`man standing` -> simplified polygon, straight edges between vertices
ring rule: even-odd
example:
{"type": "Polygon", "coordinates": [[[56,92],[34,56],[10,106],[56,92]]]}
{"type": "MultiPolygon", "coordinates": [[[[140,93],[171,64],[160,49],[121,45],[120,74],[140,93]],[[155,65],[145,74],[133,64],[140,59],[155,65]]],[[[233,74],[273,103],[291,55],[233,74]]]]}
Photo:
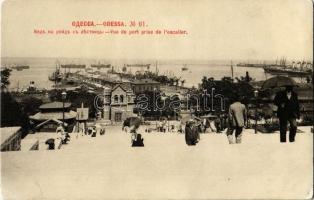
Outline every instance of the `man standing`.
{"type": "Polygon", "coordinates": [[[230,105],[229,110],[229,126],[227,131],[227,135],[229,142],[229,144],[233,144],[234,143],[233,138],[233,133],[235,129],[235,133],[236,143],[241,143],[241,141],[242,131],[246,121],[246,113],[247,113],[245,105],[240,102],[238,97],[236,97],[235,102],[230,105]]]}
{"type": "Polygon", "coordinates": [[[280,131],[280,142],[286,142],[286,137],[287,127],[288,121],[290,125],[289,136],[289,141],[294,143],[297,129],[296,118],[300,119],[300,114],[298,98],[297,94],[293,91],[293,86],[286,86],[286,90],[285,91],[281,91],[277,93],[274,99],[274,104],[278,107],[277,111],[277,115],[279,119],[280,131]]]}
{"type": "Polygon", "coordinates": [[[67,140],[66,135],[64,128],[61,123],[59,123],[57,128],[56,131],[58,135],[58,136],[61,140],[62,144],[65,144],[66,142],[66,138],[67,140]]]}
{"type": "Polygon", "coordinates": [[[196,125],[195,127],[195,123],[192,119],[186,122],[185,131],[185,138],[186,144],[190,146],[191,145],[196,145],[200,139],[200,138],[196,125]]]}

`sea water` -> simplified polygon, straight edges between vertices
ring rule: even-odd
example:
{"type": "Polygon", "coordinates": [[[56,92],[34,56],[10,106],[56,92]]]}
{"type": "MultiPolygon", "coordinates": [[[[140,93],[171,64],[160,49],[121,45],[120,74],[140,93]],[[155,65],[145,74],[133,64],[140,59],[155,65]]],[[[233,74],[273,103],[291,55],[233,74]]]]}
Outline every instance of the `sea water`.
{"type": "MultiPolygon", "coordinates": [[[[127,64],[151,64],[149,70],[153,72],[158,71],[159,74],[169,76],[175,76],[181,80],[185,80],[184,86],[189,87],[198,87],[203,77],[206,76],[207,78],[212,77],[217,80],[221,79],[223,77],[232,77],[231,60],[208,61],[186,60],[124,60],[94,59],[72,58],[2,58],[1,67],[15,65],[29,65],[30,69],[25,69],[21,71],[12,70],[10,78],[10,84],[9,88],[13,90],[18,89],[22,89],[28,87],[31,81],[34,81],[36,87],[41,88],[52,89],[54,82],[49,80],[48,77],[55,71],[57,63],[62,64],[85,64],[88,68],[92,64],[110,64],[118,71],[122,71],[123,66],[127,64]],[[182,67],[186,67],[188,70],[182,70],[182,67]]],[[[265,74],[263,68],[239,67],[236,66],[236,62],[233,62],[233,76],[238,77],[245,76],[246,72],[256,81],[264,80],[270,77],[270,75],[265,74]]],[[[136,67],[127,68],[127,70],[134,74],[138,70],[140,72],[147,69],[136,67]]],[[[71,69],[72,73],[80,69],[71,69]]],[[[102,69],[103,72],[109,69],[102,69]]],[[[179,81],[179,85],[181,85],[181,81],[179,81]]]]}

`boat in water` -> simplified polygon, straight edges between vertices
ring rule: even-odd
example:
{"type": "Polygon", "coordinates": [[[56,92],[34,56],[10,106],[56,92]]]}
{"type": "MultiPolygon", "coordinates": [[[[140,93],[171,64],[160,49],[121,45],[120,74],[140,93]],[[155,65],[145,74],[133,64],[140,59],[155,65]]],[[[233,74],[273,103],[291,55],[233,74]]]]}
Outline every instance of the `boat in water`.
{"type": "Polygon", "coordinates": [[[91,68],[103,69],[104,68],[110,68],[111,66],[111,64],[91,64],[91,68]]]}
{"type": "Polygon", "coordinates": [[[181,69],[181,71],[187,71],[188,69],[187,65],[184,65],[181,69]]]}
{"type": "Polygon", "coordinates": [[[130,67],[136,67],[143,68],[147,68],[147,70],[150,69],[150,65],[152,64],[128,64],[125,66],[130,67]]]}
{"type": "Polygon", "coordinates": [[[267,73],[275,75],[281,75],[298,76],[309,76],[313,73],[311,69],[304,70],[293,68],[284,67],[272,66],[266,66],[268,67],[264,67],[264,71],[267,73]]]}
{"type": "Polygon", "coordinates": [[[60,72],[60,67],[57,63],[55,71],[47,78],[51,81],[54,81],[56,84],[56,82],[60,82],[61,81],[63,76],[62,75],[61,70],[60,72]]]}
{"type": "Polygon", "coordinates": [[[38,88],[35,86],[35,82],[34,81],[30,81],[30,82],[29,86],[21,90],[21,93],[26,94],[44,94],[48,91],[46,89],[42,88],[43,89],[38,88]]]}
{"type": "Polygon", "coordinates": [[[94,72],[93,71],[93,68],[87,68],[86,67],[85,72],[90,73],[94,72]]]}
{"type": "Polygon", "coordinates": [[[58,82],[62,80],[62,75],[59,70],[54,72],[49,76],[49,80],[52,81],[58,82]]]}
{"type": "Polygon", "coordinates": [[[262,68],[266,66],[265,64],[255,64],[243,63],[239,63],[235,65],[238,67],[251,67],[258,68],[262,68]]]}
{"type": "Polygon", "coordinates": [[[61,68],[71,69],[74,68],[78,69],[82,69],[86,68],[86,65],[82,64],[65,64],[61,65],[61,68]]]}
{"type": "Polygon", "coordinates": [[[269,65],[264,66],[263,68],[266,74],[267,73],[275,75],[286,75],[290,76],[297,77],[311,76],[313,72],[312,65],[312,63],[303,61],[296,62],[292,62],[292,64],[288,65],[286,64],[286,60],[284,59],[282,59],[279,64],[269,65]]]}
{"type": "Polygon", "coordinates": [[[16,71],[21,71],[25,69],[29,69],[31,67],[27,65],[17,65],[9,67],[12,69],[18,70],[16,71]]]}

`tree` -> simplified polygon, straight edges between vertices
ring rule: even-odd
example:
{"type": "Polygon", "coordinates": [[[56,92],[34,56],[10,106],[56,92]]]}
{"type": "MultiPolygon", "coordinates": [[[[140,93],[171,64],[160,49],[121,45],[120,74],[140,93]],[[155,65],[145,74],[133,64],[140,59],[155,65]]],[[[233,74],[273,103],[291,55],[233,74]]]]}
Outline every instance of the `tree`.
{"type": "Polygon", "coordinates": [[[170,98],[165,96],[161,96],[160,92],[146,91],[144,93],[138,94],[136,100],[135,98],[135,102],[137,106],[137,112],[142,114],[141,115],[145,117],[155,118],[159,118],[166,117],[166,118],[171,117],[178,116],[176,107],[178,107],[179,106],[175,103],[179,101],[179,97],[174,97],[170,98]],[[147,99],[147,101],[143,98],[144,94],[147,99]]]}
{"type": "Polygon", "coordinates": [[[179,84],[179,79],[175,79],[175,86],[177,87],[179,84]]]}
{"type": "Polygon", "coordinates": [[[201,81],[202,83],[201,82],[201,86],[204,90],[207,86],[207,77],[205,76],[204,75],[201,81]]]}
{"type": "Polygon", "coordinates": [[[7,88],[10,83],[9,78],[11,74],[11,72],[12,70],[8,68],[2,68],[0,72],[1,74],[1,90],[6,89],[7,89],[7,88]]]}
{"type": "Polygon", "coordinates": [[[12,96],[7,90],[7,86],[8,87],[10,83],[9,78],[11,73],[11,69],[5,68],[1,70],[1,122],[0,126],[3,127],[17,126],[21,126],[22,128],[22,138],[26,136],[30,127],[29,119],[28,115],[24,112],[20,105],[12,96]]]}
{"type": "MultiPolygon", "coordinates": [[[[199,114],[206,114],[214,109],[216,111],[221,109],[221,98],[215,98],[215,95],[222,95],[225,103],[225,109],[227,110],[229,106],[234,100],[236,96],[240,96],[243,103],[248,104],[252,98],[254,94],[254,89],[248,82],[244,81],[235,82],[229,77],[224,77],[220,80],[214,80],[213,78],[209,78],[203,77],[201,87],[194,95],[199,97],[200,101],[200,110],[199,114]],[[213,99],[207,95],[202,97],[203,92],[207,90],[207,94],[214,95],[213,99]],[[207,108],[211,102],[213,106],[210,111],[207,110],[209,109],[205,109],[205,105],[207,108]],[[212,94],[212,90],[214,90],[214,94],[212,94]]],[[[198,102],[194,102],[194,104],[196,103],[198,102]]]]}
{"type": "Polygon", "coordinates": [[[27,114],[23,111],[20,105],[11,95],[9,92],[6,92],[2,91],[1,94],[1,127],[20,126],[22,127],[22,137],[26,137],[24,136],[27,135],[28,131],[30,128],[29,118],[27,114]]]}
{"type": "Polygon", "coordinates": [[[22,110],[28,115],[33,115],[39,111],[39,106],[43,104],[43,101],[40,99],[33,97],[29,96],[31,97],[27,97],[23,99],[22,98],[21,104],[20,102],[22,110]]]}
{"type": "Polygon", "coordinates": [[[175,82],[175,79],[171,77],[171,79],[170,77],[168,82],[170,86],[173,86],[175,82]]]}
{"type": "Polygon", "coordinates": [[[184,87],[185,80],[181,80],[181,87],[184,87]]]}
{"type": "MultiPolygon", "coordinates": [[[[80,107],[83,102],[84,106],[89,108],[89,116],[93,118],[97,116],[96,115],[98,111],[96,108],[94,104],[94,100],[96,99],[97,94],[93,92],[89,92],[88,90],[89,89],[84,87],[74,91],[68,91],[67,93],[67,97],[66,101],[69,102],[71,102],[71,109],[75,110],[80,107]]],[[[50,92],[50,99],[53,101],[58,101],[62,102],[62,94],[61,96],[62,90],[53,90],[51,91],[50,92]]],[[[102,105],[102,102],[100,101],[98,102],[97,102],[99,107],[103,106],[102,105]]]]}

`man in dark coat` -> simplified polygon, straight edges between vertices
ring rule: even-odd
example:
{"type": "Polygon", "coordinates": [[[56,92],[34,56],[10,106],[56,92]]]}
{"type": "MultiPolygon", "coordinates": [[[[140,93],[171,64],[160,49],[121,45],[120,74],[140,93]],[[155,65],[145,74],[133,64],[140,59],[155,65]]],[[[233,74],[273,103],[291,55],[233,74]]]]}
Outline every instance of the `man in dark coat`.
{"type": "Polygon", "coordinates": [[[190,121],[189,120],[186,124],[185,129],[185,136],[186,144],[190,146],[191,145],[196,145],[196,144],[199,140],[200,139],[198,129],[194,124],[196,122],[190,121]]]}
{"type": "Polygon", "coordinates": [[[286,86],[286,90],[285,91],[281,91],[277,93],[274,99],[274,104],[278,107],[277,111],[277,115],[279,119],[280,129],[280,142],[286,142],[286,137],[287,127],[288,121],[290,125],[289,136],[289,141],[294,143],[297,129],[296,119],[301,117],[300,116],[299,103],[297,94],[293,91],[293,87],[291,86],[286,86]]]}

